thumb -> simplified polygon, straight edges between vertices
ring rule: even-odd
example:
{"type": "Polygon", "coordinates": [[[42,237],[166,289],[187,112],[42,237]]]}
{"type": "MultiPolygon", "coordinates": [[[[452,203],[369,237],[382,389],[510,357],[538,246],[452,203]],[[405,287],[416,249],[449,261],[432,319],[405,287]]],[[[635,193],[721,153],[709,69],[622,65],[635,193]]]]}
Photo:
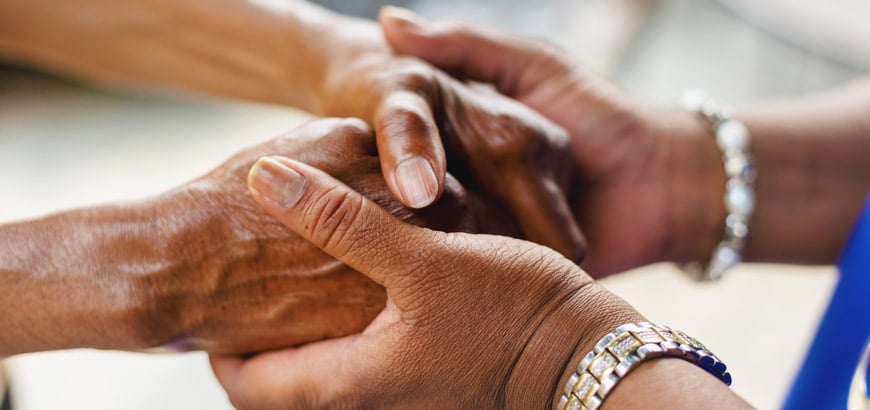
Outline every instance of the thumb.
{"type": "Polygon", "coordinates": [[[569,67],[561,61],[555,48],[545,43],[516,36],[491,29],[460,22],[431,22],[405,9],[387,6],[381,10],[379,21],[387,41],[396,53],[415,56],[459,77],[494,84],[502,94],[517,98],[530,90],[555,69],[562,71],[570,71],[569,67]]]}
{"type": "Polygon", "coordinates": [[[420,237],[425,230],[402,222],[377,205],[324,172],[300,162],[281,157],[266,157],[260,159],[252,168],[248,180],[249,189],[254,199],[270,214],[291,230],[331,255],[385,287],[390,288],[390,277],[405,272],[394,264],[400,261],[407,265],[409,255],[419,254],[419,243],[412,239],[420,237]]]}

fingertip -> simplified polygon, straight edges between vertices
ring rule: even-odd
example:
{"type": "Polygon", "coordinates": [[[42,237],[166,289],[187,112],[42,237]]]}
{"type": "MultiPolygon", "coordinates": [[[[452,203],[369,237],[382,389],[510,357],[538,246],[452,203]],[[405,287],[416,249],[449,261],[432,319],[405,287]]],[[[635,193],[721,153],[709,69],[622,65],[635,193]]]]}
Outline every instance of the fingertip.
{"type": "Polygon", "coordinates": [[[406,206],[416,209],[424,208],[432,204],[440,195],[443,190],[443,185],[438,181],[443,181],[443,177],[439,179],[431,162],[423,156],[414,156],[403,161],[397,165],[393,173],[394,180],[394,185],[398,191],[397,193],[400,199],[406,206]]]}
{"type": "Polygon", "coordinates": [[[446,176],[446,157],[438,127],[434,120],[430,103],[420,95],[410,91],[398,91],[391,94],[379,107],[375,116],[376,140],[383,170],[390,190],[404,206],[415,209],[427,207],[436,201],[443,192],[446,176]]]}
{"type": "Polygon", "coordinates": [[[248,187],[257,200],[269,202],[284,209],[290,208],[298,202],[305,190],[307,179],[291,167],[292,161],[286,158],[278,157],[262,157],[252,167],[248,177],[248,187]]]}

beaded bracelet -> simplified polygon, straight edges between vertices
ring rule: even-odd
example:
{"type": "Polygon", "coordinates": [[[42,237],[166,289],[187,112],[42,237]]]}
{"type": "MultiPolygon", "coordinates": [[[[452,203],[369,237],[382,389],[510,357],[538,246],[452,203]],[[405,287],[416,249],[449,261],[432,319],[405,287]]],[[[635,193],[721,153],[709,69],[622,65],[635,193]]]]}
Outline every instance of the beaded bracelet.
{"type": "Polygon", "coordinates": [[[725,173],[727,180],[725,189],[724,202],[727,213],[722,238],[710,259],[704,266],[696,262],[683,265],[682,270],[698,281],[717,281],[729,270],[742,261],[742,252],[749,233],[749,220],[754,209],[755,199],[753,188],[756,176],[756,172],[752,158],[749,152],[749,133],[747,127],[740,121],[730,117],[728,109],[717,101],[708,97],[704,90],[692,89],[685,92],[682,98],[683,107],[698,116],[708,124],[715,137],[717,145],[722,152],[725,173]]]}
{"type": "Polygon", "coordinates": [[[672,357],[681,358],[697,365],[730,386],[731,378],[726,365],[700,342],[682,332],[647,322],[642,322],[635,324],[628,324],[618,327],[614,333],[606,334],[581,361],[575,373],[571,375],[563,390],[563,395],[553,409],[564,410],[597,409],[612,390],[625,376],[643,362],[658,357],[672,357]]]}

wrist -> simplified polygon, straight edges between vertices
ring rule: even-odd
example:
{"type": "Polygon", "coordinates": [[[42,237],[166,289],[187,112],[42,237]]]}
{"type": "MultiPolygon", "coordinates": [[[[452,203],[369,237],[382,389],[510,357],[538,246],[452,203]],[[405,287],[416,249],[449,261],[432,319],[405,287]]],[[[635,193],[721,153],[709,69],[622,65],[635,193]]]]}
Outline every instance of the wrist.
{"type": "Polygon", "coordinates": [[[198,306],[218,282],[228,266],[231,252],[226,252],[225,244],[238,243],[231,236],[222,196],[207,184],[193,182],[150,201],[141,215],[153,228],[148,237],[141,239],[151,244],[141,246],[150,249],[150,262],[142,264],[142,271],[129,276],[129,286],[137,295],[136,300],[140,301],[135,317],[130,320],[136,324],[137,349],[165,348],[172,350],[190,350],[184,338],[201,322],[202,314],[198,306]]]}
{"type": "Polygon", "coordinates": [[[376,103],[374,99],[378,97],[376,87],[377,81],[384,82],[391,80],[382,76],[386,59],[396,59],[383,37],[379,27],[370,21],[339,15],[333,15],[329,30],[324,33],[323,39],[320,48],[324,54],[321,59],[323,62],[321,78],[315,88],[312,112],[320,116],[341,117],[356,117],[370,122],[376,103]]]}
{"type": "Polygon", "coordinates": [[[625,323],[643,321],[642,316],[627,304],[598,285],[593,283],[571,293],[548,314],[530,339],[517,362],[507,384],[505,402],[506,408],[550,408],[558,401],[563,387],[584,355],[592,349],[597,340],[617,327],[625,323]]]}
{"type": "Polygon", "coordinates": [[[272,43],[276,38],[283,43],[279,45],[273,44],[269,52],[272,59],[279,64],[275,71],[284,74],[283,84],[271,84],[278,93],[276,102],[290,105],[320,116],[327,115],[321,108],[330,100],[329,85],[333,73],[349,61],[349,56],[359,53],[367,47],[371,47],[380,38],[379,33],[373,31],[373,23],[360,19],[339,14],[318,5],[303,1],[293,1],[293,11],[286,13],[273,13],[279,16],[280,20],[277,37],[274,32],[267,33],[272,43]]]}
{"type": "Polygon", "coordinates": [[[814,264],[832,264],[838,258],[870,191],[870,160],[870,139],[866,138],[870,129],[870,121],[854,121],[866,117],[856,114],[850,117],[842,114],[857,111],[863,101],[837,101],[830,97],[843,96],[836,91],[823,98],[815,97],[790,101],[775,101],[758,103],[736,109],[734,117],[745,123],[751,134],[750,144],[758,175],[755,187],[756,205],[749,223],[751,230],[744,252],[744,260],[783,263],[814,264]],[[842,116],[825,115],[829,112],[839,112],[842,116]]]}
{"type": "Polygon", "coordinates": [[[723,201],[726,180],[720,152],[708,128],[690,112],[676,107],[659,109],[656,132],[659,136],[658,141],[668,141],[667,171],[665,191],[668,199],[666,219],[671,228],[664,245],[663,260],[680,263],[708,260],[722,236],[722,226],[726,213],[723,201]]]}

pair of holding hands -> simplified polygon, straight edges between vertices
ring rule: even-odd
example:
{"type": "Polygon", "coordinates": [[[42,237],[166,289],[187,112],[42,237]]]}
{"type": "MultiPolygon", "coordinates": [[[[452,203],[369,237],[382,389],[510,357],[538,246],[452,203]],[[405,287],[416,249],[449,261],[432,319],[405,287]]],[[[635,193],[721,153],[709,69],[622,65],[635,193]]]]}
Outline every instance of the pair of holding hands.
{"type": "MultiPolygon", "coordinates": [[[[386,289],[386,306],[361,333],[258,354],[252,357],[211,356],[214,371],[238,408],[443,408],[447,402],[449,408],[528,408],[550,403],[565,362],[595,342],[595,338],[624,322],[643,320],[628,304],[599,287],[577,266],[550,248],[501,236],[442,232],[408,224],[321,170],[284,157],[269,157],[258,160],[250,174],[249,185],[253,198],[270,214],[294,233],[386,289]]],[[[346,123],[344,132],[366,133],[363,129],[346,123]]]]}
{"type": "Polygon", "coordinates": [[[435,199],[443,191],[449,156],[450,172],[466,185],[472,186],[500,203],[517,220],[524,238],[550,247],[578,262],[595,278],[661,260],[688,261],[707,257],[718,238],[720,189],[701,190],[697,187],[722,185],[724,177],[715,165],[721,158],[703,126],[683,110],[649,105],[632,97],[599,76],[573,64],[559,50],[547,44],[463,23],[432,23],[402,9],[386,8],[380,18],[381,31],[392,53],[378,49],[351,55],[329,78],[321,115],[362,118],[373,125],[386,185],[404,205],[417,209],[431,202],[408,195],[411,185],[419,198],[435,199]],[[399,165],[421,157],[434,170],[424,178],[406,177],[399,165]],[[695,211],[698,204],[708,205],[709,213],[695,211]],[[493,93],[478,84],[493,86],[499,93],[493,93]],[[670,198],[687,199],[679,204],[670,198]]]}
{"type": "MultiPolygon", "coordinates": [[[[370,92],[375,141],[368,126],[357,120],[321,120],[298,129],[287,136],[239,154],[212,173],[182,189],[193,204],[230,216],[214,238],[252,251],[232,253],[219,279],[200,281],[205,285],[221,282],[222,299],[182,313],[170,336],[183,335],[184,346],[211,351],[214,371],[238,408],[442,407],[530,407],[550,404],[567,376],[565,364],[589,350],[596,339],[621,324],[643,318],[627,304],[600,287],[571,260],[579,262],[596,277],[659,260],[689,260],[703,255],[714,245],[683,240],[718,228],[703,216],[685,219],[667,198],[702,194],[691,189],[709,174],[690,172],[718,159],[715,147],[694,137],[699,126],[687,115],[639,104],[606,82],[576,69],[549,46],[461,24],[431,24],[393,8],[380,19],[387,40],[397,53],[420,57],[439,69],[414,58],[379,55],[358,59],[350,72],[372,81],[360,90],[347,89],[352,98],[331,100],[339,105],[370,92]],[[385,58],[404,75],[374,76],[385,58]],[[492,83],[500,93],[458,81],[438,69],[462,79],[492,83]],[[268,154],[251,169],[248,184],[254,201],[239,193],[253,161],[268,154]],[[287,347],[245,358],[225,355],[287,347]],[[491,233],[525,238],[553,249],[524,241],[474,233],[491,233]]],[[[206,288],[184,294],[211,294],[206,288]]]]}

